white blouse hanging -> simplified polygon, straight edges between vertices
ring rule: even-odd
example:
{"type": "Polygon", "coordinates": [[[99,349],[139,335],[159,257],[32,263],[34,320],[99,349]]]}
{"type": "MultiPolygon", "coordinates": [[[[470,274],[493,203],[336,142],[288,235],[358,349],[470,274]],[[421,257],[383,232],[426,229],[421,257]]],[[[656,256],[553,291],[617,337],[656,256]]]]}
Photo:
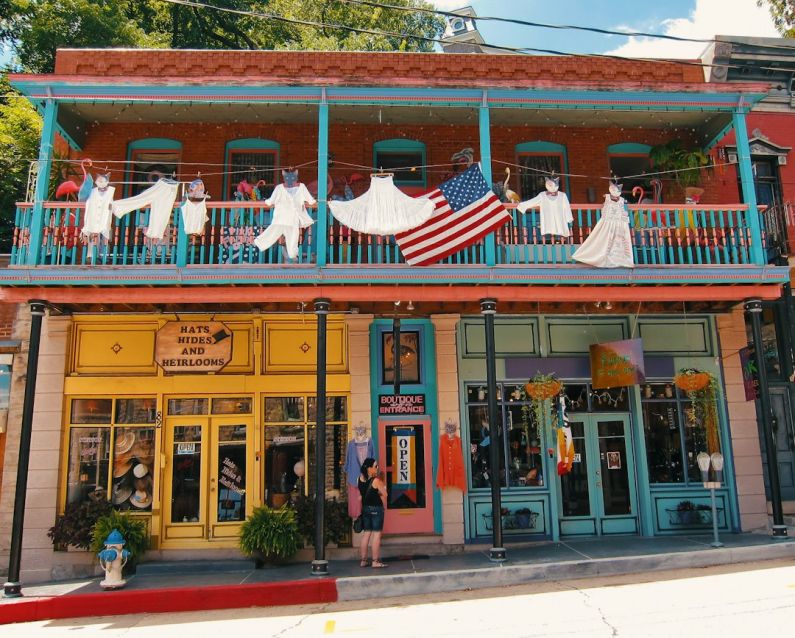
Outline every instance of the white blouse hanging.
{"type": "Polygon", "coordinates": [[[333,216],[343,224],[355,231],[376,235],[392,235],[412,229],[422,224],[429,219],[434,210],[434,204],[430,199],[409,197],[394,186],[392,176],[372,176],[370,189],[358,198],[348,201],[330,201],[329,206],[333,216]]]}
{"type": "Polygon", "coordinates": [[[628,214],[624,198],[620,197],[616,200],[612,199],[610,195],[605,195],[605,201],[600,218],[588,237],[572,256],[575,260],[589,265],[601,268],[634,267],[634,262],[628,214]]]}
{"type": "Polygon", "coordinates": [[[107,240],[110,236],[112,221],[112,211],[111,207],[115,191],[115,187],[107,186],[107,181],[102,181],[105,176],[101,176],[96,180],[101,184],[105,184],[104,188],[96,186],[93,188],[85,204],[84,223],[80,233],[86,236],[97,234],[101,235],[107,240]]]}
{"type": "Polygon", "coordinates": [[[558,191],[554,194],[545,191],[530,199],[519,203],[516,208],[522,213],[526,213],[528,209],[540,207],[540,231],[542,235],[553,235],[567,237],[571,234],[569,226],[573,221],[572,211],[567,195],[563,192],[558,191]]]}

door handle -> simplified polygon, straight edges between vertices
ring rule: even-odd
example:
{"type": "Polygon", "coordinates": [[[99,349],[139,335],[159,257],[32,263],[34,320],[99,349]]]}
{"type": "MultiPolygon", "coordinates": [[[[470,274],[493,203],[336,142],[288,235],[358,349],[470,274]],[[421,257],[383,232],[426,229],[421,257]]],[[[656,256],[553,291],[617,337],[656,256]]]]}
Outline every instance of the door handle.
{"type": "Polygon", "coordinates": [[[596,470],[595,473],[598,477],[600,475],[600,471],[598,470],[596,470]]]}

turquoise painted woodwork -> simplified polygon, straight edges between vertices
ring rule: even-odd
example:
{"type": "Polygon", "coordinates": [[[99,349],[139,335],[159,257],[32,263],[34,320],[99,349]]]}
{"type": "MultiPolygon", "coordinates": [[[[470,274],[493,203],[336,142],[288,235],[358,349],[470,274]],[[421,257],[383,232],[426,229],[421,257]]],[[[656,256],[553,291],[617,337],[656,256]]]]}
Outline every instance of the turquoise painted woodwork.
{"type": "MultiPolygon", "coordinates": [[[[652,510],[654,518],[655,533],[659,535],[680,534],[710,533],[712,529],[711,499],[708,490],[702,489],[679,490],[653,489],[652,494],[652,510]],[[698,509],[692,510],[683,508],[685,502],[691,503],[698,509]]],[[[716,490],[717,517],[719,530],[726,531],[734,531],[730,525],[729,502],[729,496],[726,489],[716,490]]]]}
{"type": "MultiPolygon", "coordinates": [[[[426,478],[426,494],[433,494],[434,520],[434,533],[442,533],[442,508],[441,491],[436,488],[436,478],[438,467],[439,434],[437,377],[435,335],[432,321],[425,319],[401,319],[401,331],[414,330],[419,332],[420,384],[401,383],[401,394],[425,394],[426,414],[430,419],[431,427],[430,448],[425,451],[431,455],[431,476],[426,478]]],[[[393,394],[394,385],[382,383],[382,335],[392,333],[392,323],[391,319],[376,319],[370,325],[370,365],[371,431],[375,450],[379,449],[379,433],[377,425],[379,419],[390,420],[388,416],[378,417],[378,394],[393,394]]],[[[406,415],[393,417],[397,419],[405,419],[406,415]]]]}
{"type": "MultiPolygon", "coordinates": [[[[484,90],[483,95],[483,104],[479,109],[479,133],[480,149],[481,169],[487,184],[492,184],[493,180],[492,173],[491,143],[490,140],[490,116],[487,104],[488,95],[484,90]]],[[[485,250],[485,264],[493,267],[496,263],[495,233],[490,233],[484,238],[485,250]]]]}
{"type": "Polygon", "coordinates": [[[328,217],[330,213],[327,210],[327,191],[326,186],[328,178],[328,154],[329,132],[329,119],[328,104],[324,102],[318,107],[318,180],[316,236],[316,264],[321,267],[327,265],[328,229],[328,217]]]}
{"type": "Polygon", "coordinates": [[[413,180],[400,180],[395,177],[394,183],[398,185],[407,185],[425,187],[427,186],[427,172],[425,167],[427,155],[426,144],[420,141],[401,138],[393,138],[375,142],[373,146],[372,166],[380,169],[382,164],[378,159],[381,154],[395,153],[400,154],[408,153],[412,154],[419,153],[421,158],[417,172],[419,179],[413,180]]]}
{"type": "Polygon", "coordinates": [[[763,265],[766,261],[761,241],[761,227],[760,216],[758,212],[754,182],[745,116],[745,110],[738,109],[733,112],[733,121],[735,132],[739,170],[744,202],[748,205],[748,220],[753,242],[750,249],[752,262],[758,265],[763,265]]]}
{"type": "MultiPolygon", "coordinates": [[[[243,138],[229,141],[225,145],[224,161],[225,165],[225,171],[229,171],[231,162],[231,153],[234,151],[270,151],[274,153],[274,166],[279,166],[280,150],[280,144],[272,140],[260,138],[243,138]]],[[[225,173],[223,177],[223,194],[216,199],[225,199],[230,191],[230,176],[225,173]]],[[[232,179],[238,179],[242,176],[232,176],[232,179]]]]}
{"type": "Polygon", "coordinates": [[[609,145],[607,149],[608,155],[639,155],[648,154],[651,148],[651,146],[647,144],[629,142],[625,143],[620,143],[609,145]]]}
{"type": "MultiPolygon", "coordinates": [[[[540,140],[526,142],[520,143],[515,146],[515,154],[518,156],[522,154],[537,154],[560,155],[562,158],[562,172],[566,174],[570,172],[566,146],[562,144],[540,140]]],[[[562,188],[565,192],[570,193],[570,180],[567,174],[563,178],[562,188]]],[[[523,197],[528,198],[535,195],[531,193],[522,193],[523,197]]]]}
{"type": "Polygon", "coordinates": [[[58,105],[52,98],[45,101],[45,107],[38,161],[38,180],[36,184],[33,209],[29,221],[29,246],[26,263],[32,266],[42,263],[44,255],[40,255],[42,242],[44,223],[44,203],[47,199],[48,195],[53,155],[53,145],[57,119],[58,105]]]}
{"type": "MultiPolygon", "coordinates": [[[[502,508],[508,512],[501,515],[504,538],[519,537],[515,540],[551,539],[551,519],[548,494],[539,493],[529,494],[514,494],[504,493],[502,497],[502,508]],[[516,514],[520,510],[530,510],[530,514],[524,513],[516,514]]],[[[466,539],[490,541],[492,537],[492,508],[489,494],[481,494],[470,498],[465,511],[466,539]]]]}

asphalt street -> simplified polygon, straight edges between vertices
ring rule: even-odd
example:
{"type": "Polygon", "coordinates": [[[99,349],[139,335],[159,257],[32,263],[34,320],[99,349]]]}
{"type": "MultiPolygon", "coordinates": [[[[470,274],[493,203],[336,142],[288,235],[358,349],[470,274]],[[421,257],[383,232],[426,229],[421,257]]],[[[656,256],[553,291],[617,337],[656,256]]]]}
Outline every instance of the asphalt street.
{"type": "Polygon", "coordinates": [[[783,635],[795,626],[795,560],[789,559],[758,563],[556,582],[542,582],[519,586],[368,601],[342,602],[328,604],[168,614],[143,614],[113,617],[47,621],[3,626],[3,638],[42,636],[48,637],[71,636],[113,638],[143,638],[180,635],[189,638],[245,635],[286,638],[311,636],[436,637],[571,636],[716,637],[722,638],[783,635]]]}

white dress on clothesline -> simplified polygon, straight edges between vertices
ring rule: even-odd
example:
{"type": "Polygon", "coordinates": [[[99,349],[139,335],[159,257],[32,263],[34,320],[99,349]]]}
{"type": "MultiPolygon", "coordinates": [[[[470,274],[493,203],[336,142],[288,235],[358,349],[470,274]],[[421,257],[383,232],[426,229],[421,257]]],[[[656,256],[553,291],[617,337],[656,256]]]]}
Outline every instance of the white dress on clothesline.
{"type": "Polygon", "coordinates": [[[517,204],[517,209],[522,213],[526,213],[528,209],[540,207],[540,231],[543,236],[548,234],[565,237],[569,237],[571,233],[569,226],[573,221],[572,210],[567,195],[559,190],[554,197],[545,191],[530,199],[517,204]]]}
{"type": "Polygon", "coordinates": [[[434,210],[434,203],[428,198],[416,198],[408,196],[395,187],[392,176],[377,177],[373,176],[369,190],[357,198],[349,201],[330,201],[329,206],[333,216],[343,224],[355,231],[376,235],[392,235],[412,229],[422,224],[430,218],[434,210]]]}
{"type": "Polygon", "coordinates": [[[103,191],[97,187],[93,188],[85,204],[84,223],[80,233],[86,236],[97,234],[102,235],[105,239],[109,239],[112,225],[112,215],[111,206],[115,191],[114,187],[109,186],[103,191]]]}
{"type": "Polygon", "coordinates": [[[628,214],[624,197],[614,201],[609,195],[605,195],[605,201],[600,218],[588,237],[574,253],[573,258],[577,261],[601,268],[634,267],[634,262],[628,214]]]}
{"type": "Polygon", "coordinates": [[[283,183],[276,186],[272,194],[264,203],[269,206],[273,206],[272,224],[253,241],[260,251],[266,250],[284,236],[287,253],[290,259],[295,259],[298,255],[299,230],[310,226],[315,222],[306,210],[306,205],[313,206],[316,202],[304,184],[300,183],[287,188],[283,183]]]}

